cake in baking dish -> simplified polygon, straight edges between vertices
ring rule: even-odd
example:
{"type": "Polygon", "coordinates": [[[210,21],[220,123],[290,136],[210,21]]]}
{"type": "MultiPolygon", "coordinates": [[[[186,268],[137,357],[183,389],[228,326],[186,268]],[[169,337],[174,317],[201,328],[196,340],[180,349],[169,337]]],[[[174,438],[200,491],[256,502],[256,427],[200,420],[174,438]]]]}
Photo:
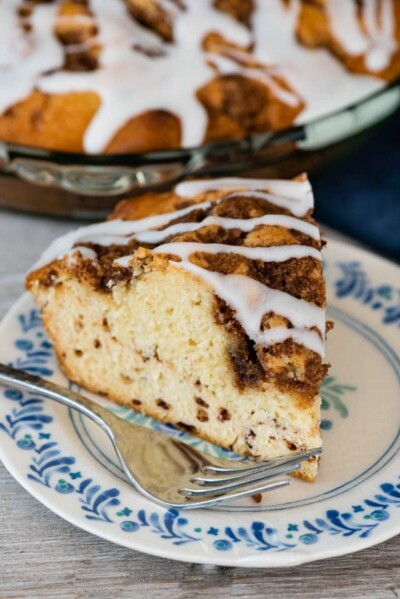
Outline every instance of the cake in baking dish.
{"type": "MultiPolygon", "coordinates": [[[[325,354],[325,289],[321,258],[321,241],[318,227],[312,218],[313,196],[309,180],[304,175],[292,181],[236,179],[199,180],[179,183],[171,193],[148,193],[137,199],[122,201],[107,222],[78,229],[55,241],[27,277],[27,287],[42,310],[43,321],[61,366],[70,380],[111,400],[177,426],[235,452],[261,460],[321,445],[319,388],[326,373],[325,354]]],[[[311,482],[317,473],[317,459],[303,464],[300,475],[311,482]]]]}
{"type": "Polygon", "coordinates": [[[0,140],[65,151],[96,153],[142,152],[194,146],[209,142],[279,129],[310,120],[356,102],[400,75],[400,2],[393,0],[64,0],[43,1],[3,0],[0,4],[0,140]]]}

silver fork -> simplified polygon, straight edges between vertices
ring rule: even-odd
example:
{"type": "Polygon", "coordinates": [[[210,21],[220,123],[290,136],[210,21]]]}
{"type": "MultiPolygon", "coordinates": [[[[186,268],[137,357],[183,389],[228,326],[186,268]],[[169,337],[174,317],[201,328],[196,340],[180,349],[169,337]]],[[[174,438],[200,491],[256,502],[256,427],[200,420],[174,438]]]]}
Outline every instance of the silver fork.
{"type": "Polygon", "coordinates": [[[274,480],[283,475],[292,473],[299,469],[302,462],[321,453],[321,448],[310,449],[264,462],[234,461],[210,456],[166,434],[125,421],[86,397],[36,376],[0,364],[0,384],[19,388],[40,395],[76,410],[88,417],[100,426],[108,434],[125,473],[130,482],[141,494],[162,506],[189,509],[204,507],[250,495],[267,492],[290,484],[290,479],[274,480]]]}

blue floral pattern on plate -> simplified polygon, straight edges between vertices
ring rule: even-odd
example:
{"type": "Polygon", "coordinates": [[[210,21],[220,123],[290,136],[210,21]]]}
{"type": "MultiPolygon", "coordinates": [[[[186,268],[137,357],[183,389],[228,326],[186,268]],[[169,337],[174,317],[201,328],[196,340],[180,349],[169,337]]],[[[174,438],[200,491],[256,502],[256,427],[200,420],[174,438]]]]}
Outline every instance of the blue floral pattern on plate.
{"type": "MultiPolygon", "coordinates": [[[[57,438],[54,412],[48,411],[49,403],[34,394],[28,394],[12,389],[3,390],[2,404],[8,406],[0,421],[0,433],[12,440],[19,451],[31,456],[26,477],[29,483],[44,487],[61,496],[69,496],[78,502],[83,520],[116,527],[129,537],[144,529],[165,543],[169,543],[177,547],[201,543],[210,551],[227,553],[243,546],[248,552],[265,553],[290,552],[301,546],[317,545],[326,537],[367,539],[400,507],[400,477],[383,481],[366,497],[357,501],[350,509],[343,510],[328,508],[313,517],[294,519],[292,512],[286,526],[274,526],[262,519],[247,521],[242,525],[224,523],[224,517],[214,517],[212,525],[201,526],[189,512],[159,508],[146,501],[147,509],[136,505],[134,493],[131,502],[126,502],[124,493],[116,486],[105,487],[101,480],[96,480],[95,474],[86,472],[73,452],[66,453],[57,438]]],[[[400,320],[400,292],[389,285],[372,287],[360,262],[339,262],[338,266],[341,276],[335,280],[336,297],[354,299],[382,314],[382,321],[385,325],[398,327],[400,320]]],[[[19,334],[13,343],[18,356],[13,361],[14,366],[41,376],[52,377],[55,363],[51,345],[45,335],[38,311],[26,300],[17,318],[19,334]]],[[[330,375],[325,382],[322,391],[323,411],[334,410],[344,419],[348,417],[348,405],[344,398],[355,390],[355,385],[339,382],[330,375]]],[[[118,408],[120,415],[129,419],[129,410],[118,408]]],[[[171,431],[170,427],[156,423],[163,430],[171,431]]],[[[185,437],[187,433],[177,432],[181,436],[185,437]]]]}
{"type": "Polygon", "coordinates": [[[336,281],[336,294],[338,298],[353,297],[364,304],[370,306],[373,310],[382,312],[382,320],[384,324],[400,326],[400,289],[388,284],[375,286],[371,284],[368,275],[365,271],[361,263],[356,260],[351,262],[338,262],[338,266],[341,270],[343,276],[336,281]]]}

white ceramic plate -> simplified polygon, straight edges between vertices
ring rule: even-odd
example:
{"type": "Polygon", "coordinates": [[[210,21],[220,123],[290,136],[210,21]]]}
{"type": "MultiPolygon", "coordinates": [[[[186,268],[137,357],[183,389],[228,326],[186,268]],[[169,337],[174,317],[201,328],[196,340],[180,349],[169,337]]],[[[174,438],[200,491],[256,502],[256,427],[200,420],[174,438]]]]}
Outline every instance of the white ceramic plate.
{"type": "MultiPolygon", "coordinates": [[[[328,357],[332,367],[322,389],[323,405],[324,452],[319,475],[315,485],[294,479],[289,488],[266,494],[260,505],[249,499],[233,505],[228,509],[192,511],[165,510],[138,495],[125,481],[109,442],[96,425],[63,407],[35,396],[15,390],[0,390],[0,457],[9,471],[22,486],[42,503],[68,521],[93,534],[133,549],[178,560],[232,566],[261,567],[289,566],[357,551],[386,540],[400,532],[400,360],[398,355],[400,336],[400,289],[394,285],[400,282],[400,268],[350,245],[331,241],[325,254],[330,316],[336,323],[328,344],[328,357]]],[[[39,313],[28,296],[23,296],[0,325],[0,360],[31,372],[65,384],[42,326],[39,313]]],[[[122,417],[176,434],[201,448],[219,454],[227,452],[124,408],[109,406],[122,417]]]]}

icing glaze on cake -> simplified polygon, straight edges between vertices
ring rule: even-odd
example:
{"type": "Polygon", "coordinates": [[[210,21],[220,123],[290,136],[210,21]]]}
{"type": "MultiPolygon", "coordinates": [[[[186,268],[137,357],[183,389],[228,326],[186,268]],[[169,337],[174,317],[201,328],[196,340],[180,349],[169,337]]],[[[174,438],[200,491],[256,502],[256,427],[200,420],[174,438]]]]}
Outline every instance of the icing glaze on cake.
{"type": "MultiPolygon", "coordinates": [[[[301,123],[355,102],[379,89],[385,82],[377,76],[350,73],[334,55],[323,48],[306,48],[298,42],[297,29],[301,5],[301,0],[256,0],[249,27],[214,7],[213,0],[162,1],[160,5],[166,14],[173,30],[173,40],[168,42],[133,18],[123,0],[89,0],[89,15],[60,16],[57,11],[62,3],[32,5],[32,15],[18,18],[16,10],[25,4],[18,0],[3,0],[0,4],[0,114],[27,97],[33,90],[59,95],[77,92],[94,92],[101,100],[100,107],[91,120],[84,134],[83,145],[85,151],[91,153],[102,152],[120,129],[132,118],[148,111],[163,110],[178,116],[181,128],[181,145],[185,147],[200,145],[205,139],[208,120],[206,108],[198,99],[197,92],[216,77],[236,75],[260,82],[285,106],[297,108],[296,122],[301,123]],[[83,25],[92,23],[97,33],[82,43],[63,45],[54,34],[55,25],[72,20],[83,25]],[[73,72],[63,69],[65,55],[83,52],[95,46],[100,48],[97,68],[82,72],[73,72]],[[205,42],[210,34],[219,36],[223,41],[215,46],[205,47],[205,42]]],[[[349,55],[362,55],[371,75],[378,75],[388,67],[398,46],[395,34],[394,0],[364,0],[359,12],[353,0],[325,0],[325,10],[329,18],[331,34],[349,55]]]]}
{"type": "MultiPolygon", "coordinates": [[[[118,204],[108,222],[82,228],[59,239],[41,259],[42,267],[27,275],[26,288],[33,294],[62,371],[70,381],[109,400],[166,422],[244,456],[262,461],[321,445],[319,390],[329,368],[325,361],[325,334],[333,325],[325,321],[326,295],[321,258],[322,241],[312,216],[313,195],[305,174],[290,182],[237,179],[190,181],[163,193],[152,191],[118,204]]],[[[309,482],[315,479],[318,463],[314,460],[304,463],[297,474],[309,482]]]]}
{"type": "MultiPolygon", "coordinates": [[[[209,193],[219,192],[220,196],[212,201],[198,201],[185,208],[159,215],[131,221],[117,220],[81,228],[56,240],[44,254],[34,269],[41,267],[67,255],[70,261],[79,253],[82,259],[96,262],[97,257],[94,248],[98,246],[112,246],[123,247],[134,240],[139,244],[147,244],[151,253],[164,255],[177,267],[185,270],[200,278],[213,288],[216,296],[222,299],[235,311],[236,317],[250,339],[266,347],[290,339],[323,357],[325,353],[325,310],[321,307],[294,296],[280,289],[274,289],[244,274],[223,274],[193,263],[192,256],[202,254],[207,256],[228,255],[241,256],[247,260],[265,263],[283,263],[290,260],[311,259],[321,261],[319,228],[304,218],[313,210],[313,195],[308,179],[289,181],[229,178],[225,179],[191,181],[178,184],[175,189],[176,198],[198,197],[204,200],[209,193]],[[179,235],[211,227],[248,232],[253,231],[258,227],[279,227],[301,233],[307,239],[313,240],[317,247],[305,243],[261,246],[232,245],[228,243],[208,243],[180,241],[179,235]],[[293,214],[267,214],[261,217],[235,219],[213,215],[207,217],[207,211],[225,200],[241,202],[249,198],[266,201],[293,214]],[[263,331],[262,324],[263,316],[270,311],[289,320],[292,326],[276,326],[263,331]],[[199,210],[204,212],[204,217],[190,222],[190,214],[199,214],[199,210]],[[186,222],[174,222],[183,216],[186,222]]],[[[114,260],[115,266],[130,270],[135,253],[114,260]]]]}

